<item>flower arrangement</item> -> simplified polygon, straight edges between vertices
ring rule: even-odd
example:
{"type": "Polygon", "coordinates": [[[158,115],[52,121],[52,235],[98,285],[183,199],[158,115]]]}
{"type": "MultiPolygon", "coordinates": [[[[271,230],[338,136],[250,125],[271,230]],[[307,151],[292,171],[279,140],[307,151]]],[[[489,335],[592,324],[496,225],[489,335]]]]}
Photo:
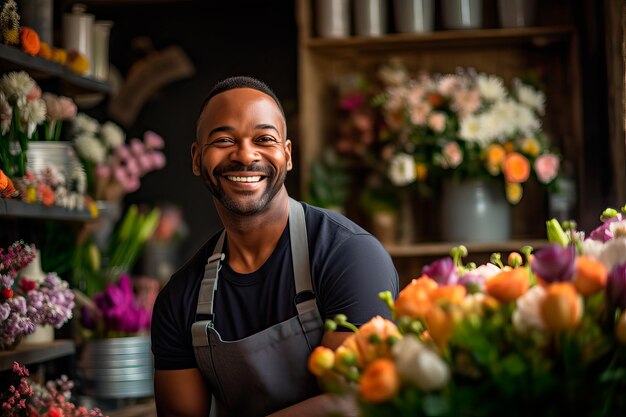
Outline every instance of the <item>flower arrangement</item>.
{"type": "Polygon", "coordinates": [[[0,347],[9,348],[23,336],[34,332],[36,325],[50,325],[59,328],[72,317],[72,310],[74,306],[74,296],[67,283],[54,272],[49,273],[40,281],[34,277],[19,275],[21,271],[35,259],[35,245],[28,245],[21,241],[16,241],[6,250],[0,247],[0,285],[1,289],[0,306],[0,347]]]}
{"type": "Polygon", "coordinates": [[[5,73],[0,81],[0,168],[9,176],[23,177],[26,172],[26,153],[28,149],[28,142],[37,137],[37,126],[44,122],[46,115],[46,104],[41,98],[42,92],[36,82],[24,71],[5,73]]]}
{"type": "Polygon", "coordinates": [[[60,139],[62,126],[63,121],[68,121],[75,117],[77,113],[77,107],[72,99],[64,96],[59,96],[45,91],[42,96],[46,106],[47,111],[44,126],[44,139],[48,141],[55,141],[60,139]]]}
{"type": "MultiPolygon", "coordinates": [[[[420,277],[411,281],[393,301],[389,292],[380,295],[392,310],[394,322],[376,317],[358,329],[336,350],[318,346],[309,358],[309,367],[327,391],[347,394],[357,400],[363,416],[411,415],[426,416],[565,415],[614,416],[626,413],[626,399],[620,394],[626,387],[626,205],[621,211],[608,210],[602,215],[603,224],[587,237],[571,221],[561,225],[555,219],[547,222],[550,245],[535,252],[528,246],[510,254],[505,265],[500,254],[493,254],[490,262],[479,266],[461,261],[468,253],[464,247],[453,248],[450,256],[425,266],[420,277]]],[[[326,324],[328,328],[346,324],[347,318],[340,315],[326,324]]]]}
{"type": "Polygon", "coordinates": [[[501,181],[508,201],[515,205],[523,197],[523,185],[533,175],[545,186],[554,187],[560,168],[560,156],[550,145],[547,137],[542,131],[542,117],[545,111],[545,94],[534,87],[515,78],[511,89],[507,89],[501,77],[461,68],[454,73],[442,74],[422,72],[413,77],[400,60],[392,60],[380,68],[378,74],[381,84],[375,88],[364,80],[343,84],[340,89],[342,108],[349,110],[343,119],[351,128],[341,128],[337,146],[353,148],[383,181],[399,188],[415,184],[424,192],[437,185],[441,179],[450,178],[458,181],[470,178],[492,179],[501,181]]]}
{"type": "Polygon", "coordinates": [[[12,369],[12,377],[15,381],[11,384],[6,392],[0,394],[0,417],[105,417],[99,408],[89,409],[77,405],[71,401],[72,397],[71,391],[74,387],[74,383],[65,374],[55,380],[47,381],[44,386],[31,380],[29,370],[24,366],[14,361],[12,369]]]}
{"type": "Polygon", "coordinates": [[[135,278],[131,279],[130,273],[146,243],[154,234],[160,221],[161,213],[160,208],[154,208],[146,213],[141,213],[136,205],[131,205],[108,242],[108,249],[102,254],[96,244],[92,241],[85,242],[76,252],[74,267],[76,293],[81,310],[81,323],[83,327],[83,335],[87,338],[100,338],[126,336],[145,333],[150,327],[152,306],[158,289],[158,282],[154,280],[135,278]]]}
{"type": "Polygon", "coordinates": [[[88,176],[89,194],[98,200],[120,200],[124,194],[136,191],[140,185],[140,178],[150,172],[164,167],[166,162],[165,156],[161,150],[164,146],[164,141],[159,135],[151,131],[145,132],[143,141],[137,138],[131,139],[129,144],[125,144],[125,134],[119,126],[109,120],[101,125],[98,121],[83,113],[79,113],[73,120],[73,141],[77,153],[83,162],[88,176]]]}

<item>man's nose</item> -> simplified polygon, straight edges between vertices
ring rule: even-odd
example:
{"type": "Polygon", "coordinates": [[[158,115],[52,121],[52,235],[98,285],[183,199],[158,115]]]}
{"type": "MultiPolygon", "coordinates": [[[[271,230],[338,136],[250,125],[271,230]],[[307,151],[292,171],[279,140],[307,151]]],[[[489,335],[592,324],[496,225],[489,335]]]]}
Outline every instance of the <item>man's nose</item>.
{"type": "Polygon", "coordinates": [[[231,159],[239,162],[244,165],[248,165],[261,159],[257,149],[251,141],[246,141],[244,140],[239,143],[235,152],[231,155],[231,159]]]}

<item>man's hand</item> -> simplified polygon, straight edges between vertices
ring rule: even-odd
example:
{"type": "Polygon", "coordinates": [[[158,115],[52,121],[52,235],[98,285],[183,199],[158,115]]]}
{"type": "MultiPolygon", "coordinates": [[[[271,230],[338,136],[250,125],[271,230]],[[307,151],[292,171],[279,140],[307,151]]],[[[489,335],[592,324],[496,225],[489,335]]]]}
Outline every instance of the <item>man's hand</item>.
{"type": "Polygon", "coordinates": [[[155,393],[157,412],[158,417],[208,417],[211,403],[211,393],[203,379],[200,371],[196,368],[191,369],[177,370],[156,370],[154,375],[155,393]]]}

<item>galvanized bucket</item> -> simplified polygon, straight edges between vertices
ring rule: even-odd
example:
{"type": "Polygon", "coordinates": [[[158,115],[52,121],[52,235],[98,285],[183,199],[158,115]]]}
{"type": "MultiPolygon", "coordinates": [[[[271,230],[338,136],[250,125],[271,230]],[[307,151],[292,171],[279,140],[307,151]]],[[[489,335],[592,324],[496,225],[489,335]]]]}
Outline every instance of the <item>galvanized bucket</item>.
{"type": "Polygon", "coordinates": [[[118,398],[135,398],[153,396],[153,356],[151,350],[150,336],[129,337],[116,338],[88,341],[82,351],[77,373],[83,393],[94,397],[111,399],[118,398]]]}
{"type": "Polygon", "coordinates": [[[43,171],[47,166],[55,166],[67,179],[71,176],[74,168],[81,165],[76,155],[71,142],[65,141],[55,141],[51,142],[43,141],[30,141],[27,153],[27,169],[37,174],[43,171]]]}

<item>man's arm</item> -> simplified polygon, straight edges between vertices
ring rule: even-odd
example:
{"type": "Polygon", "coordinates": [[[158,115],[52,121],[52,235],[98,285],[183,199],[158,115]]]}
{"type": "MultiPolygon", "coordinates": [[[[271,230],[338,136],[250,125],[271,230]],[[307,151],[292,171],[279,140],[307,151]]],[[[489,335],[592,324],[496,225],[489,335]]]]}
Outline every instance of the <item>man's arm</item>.
{"type": "Polygon", "coordinates": [[[156,401],[157,413],[158,417],[208,417],[211,403],[211,394],[200,372],[196,367],[191,369],[175,370],[156,370],[154,376],[155,397],[156,401]]]}

